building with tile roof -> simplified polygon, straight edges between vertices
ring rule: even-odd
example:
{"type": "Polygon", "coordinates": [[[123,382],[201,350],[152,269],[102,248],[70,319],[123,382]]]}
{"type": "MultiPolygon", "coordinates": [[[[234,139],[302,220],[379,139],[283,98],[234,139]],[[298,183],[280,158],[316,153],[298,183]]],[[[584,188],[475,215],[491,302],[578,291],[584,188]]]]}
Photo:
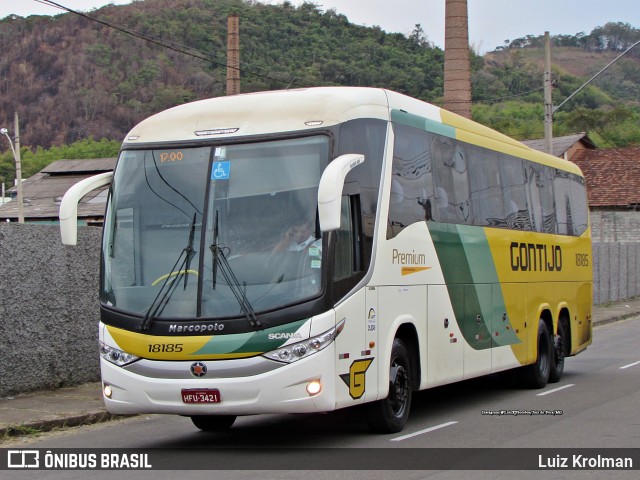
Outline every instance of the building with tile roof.
{"type": "Polygon", "coordinates": [[[640,205],[640,147],[636,147],[586,150],[578,152],[572,159],[581,169],[586,177],[590,204],[591,208],[603,208],[638,209],[640,205]]]}
{"type": "Polygon", "coordinates": [[[591,212],[592,236],[594,242],[610,242],[633,243],[640,242],[640,146],[636,147],[586,150],[578,152],[572,159],[582,170],[586,180],[590,208],[591,212]]]}
{"type": "MultiPolygon", "coordinates": [[[[569,160],[578,152],[585,150],[591,150],[597,148],[593,142],[585,132],[553,138],[553,155],[569,160]]],[[[524,140],[523,143],[531,148],[539,151],[546,152],[545,143],[545,139],[535,139],[531,140],[524,140]]]]}

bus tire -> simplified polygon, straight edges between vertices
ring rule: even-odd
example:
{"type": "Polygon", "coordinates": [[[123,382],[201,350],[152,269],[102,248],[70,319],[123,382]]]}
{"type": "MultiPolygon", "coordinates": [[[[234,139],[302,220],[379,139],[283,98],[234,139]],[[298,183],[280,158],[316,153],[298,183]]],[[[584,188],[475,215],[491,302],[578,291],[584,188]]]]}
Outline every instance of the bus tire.
{"type": "Polygon", "coordinates": [[[551,337],[546,322],[542,319],[539,320],[537,339],[537,357],[535,363],[524,367],[524,381],[526,386],[537,389],[544,388],[548,382],[553,361],[553,351],[551,337]]]}
{"type": "Polygon", "coordinates": [[[567,326],[564,319],[562,318],[558,321],[557,334],[554,338],[552,362],[549,379],[549,383],[555,383],[559,382],[562,376],[564,368],[566,354],[567,350],[568,332],[567,326]]]}
{"type": "Polygon", "coordinates": [[[203,431],[219,432],[228,430],[234,423],[237,417],[234,415],[197,415],[190,417],[194,425],[199,429],[203,431]]]}
{"type": "Polygon", "coordinates": [[[367,405],[366,416],[367,423],[372,430],[379,433],[397,433],[403,429],[409,416],[412,394],[411,373],[411,361],[406,346],[402,340],[395,338],[392,346],[390,362],[389,393],[387,398],[373,402],[367,405]]]}

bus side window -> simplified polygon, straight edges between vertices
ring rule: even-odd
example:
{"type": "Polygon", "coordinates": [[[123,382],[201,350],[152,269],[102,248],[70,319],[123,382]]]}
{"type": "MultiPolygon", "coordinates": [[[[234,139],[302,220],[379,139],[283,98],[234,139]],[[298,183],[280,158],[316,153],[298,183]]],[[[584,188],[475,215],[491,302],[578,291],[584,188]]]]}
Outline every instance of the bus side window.
{"type": "Polygon", "coordinates": [[[527,183],[526,168],[524,162],[516,157],[505,156],[500,165],[501,182],[503,187],[503,202],[505,209],[505,227],[510,229],[528,231],[533,229],[527,194],[527,183]]]}
{"type": "Polygon", "coordinates": [[[530,205],[534,222],[533,226],[535,231],[546,233],[557,233],[558,231],[556,208],[553,192],[553,182],[555,175],[555,170],[546,166],[530,163],[528,170],[528,185],[530,198],[531,200],[530,205]]]}
{"type": "Polygon", "coordinates": [[[581,235],[587,229],[589,221],[589,209],[587,197],[586,186],[583,178],[573,175],[570,178],[572,179],[569,190],[569,203],[571,211],[571,217],[573,228],[573,235],[581,235]]]}
{"type": "Polygon", "coordinates": [[[471,211],[474,225],[488,226],[506,228],[507,222],[504,207],[503,193],[500,175],[500,157],[494,154],[489,150],[471,145],[467,147],[469,154],[469,176],[471,195],[471,211]]]}
{"type": "Polygon", "coordinates": [[[575,236],[581,235],[586,229],[588,224],[588,208],[584,184],[584,180],[579,176],[566,172],[556,170],[556,174],[554,181],[555,202],[557,209],[558,229],[558,233],[566,235],[575,236]]]}
{"type": "Polygon", "coordinates": [[[434,220],[445,223],[468,224],[473,224],[467,162],[468,160],[464,145],[460,142],[447,137],[435,136],[431,148],[434,182],[435,199],[434,220]]]}
{"type": "Polygon", "coordinates": [[[564,235],[574,235],[573,216],[569,194],[571,181],[569,177],[569,173],[560,171],[556,171],[556,175],[554,179],[554,184],[555,202],[557,209],[558,233],[564,235]]]}
{"type": "Polygon", "coordinates": [[[393,163],[387,231],[387,238],[392,239],[406,227],[418,222],[433,220],[432,210],[434,201],[431,151],[430,147],[433,137],[431,133],[402,125],[394,124],[394,132],[395,136],[393,158],[393,163]]]}

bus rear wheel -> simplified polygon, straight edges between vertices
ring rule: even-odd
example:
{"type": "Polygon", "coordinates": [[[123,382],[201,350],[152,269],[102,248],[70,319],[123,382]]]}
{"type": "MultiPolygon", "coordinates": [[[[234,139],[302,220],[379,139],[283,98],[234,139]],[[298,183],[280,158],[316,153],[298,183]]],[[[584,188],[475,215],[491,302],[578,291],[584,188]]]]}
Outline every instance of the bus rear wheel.
{"type": "Polygon", "coordinates": [[[527,387],[540,389],[545,387],[548,383],[552,366],[554,362],[553,351],[550,333],[546,323],[542,318],[539,322],[537,340],[537,358],[535,363],[524,367],[524,382],[527,387]]]}
{"type": "Polygon", "coordinates": [[[228,430],[234,423],[237,417],[234,415],[198,415],[190,417],[194,425],[199,429],[205,431],[217,432],[228,430]]]}
{"type": "Polygon", "coordinates": [[[567,349],[568,335],[568,328],[564,319],[561,318],[558,323],[557,334],[554,339],[553,352],[553,362],[550,370],[549,383],[556,383],[560,381],[563,373],[567,349]]]}
{"type": "Polygon", "coordinates": [[[367,422],[372,430],[381,433],[395,433],[401,431],[404,427],[408,419],[411,403],[412,393],[411,374],[411,364],[407,348],[402,340],[395,338],[392,348],[390,364],[389,385],[389,393],[387,398],[369,404],[367,411],[367,422]]]}

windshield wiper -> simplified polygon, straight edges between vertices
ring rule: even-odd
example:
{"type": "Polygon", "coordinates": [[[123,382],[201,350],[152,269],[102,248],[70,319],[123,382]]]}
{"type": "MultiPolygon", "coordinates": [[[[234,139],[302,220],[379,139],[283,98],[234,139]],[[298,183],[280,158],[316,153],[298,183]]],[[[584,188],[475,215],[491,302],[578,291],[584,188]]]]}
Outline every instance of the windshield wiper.
{"type": "Polygon", "coordinates": [[[191,225],[187,246],[182,250],[173,267],[166,276],[162,285],[158,293],[149,307],[139,327],[140,330],[148,330],[154,318],[162,314],[162,313],[176,289],[179,282],[179,277],[184,275],[184,290],[186,290],[189,274],[191,262],[195,255],[195,251],[193,247],[195,233],[196,217],[195,212],[193,218],[191,225]]]}
{"type": "MultiPolygon", "coordinates": [[[[214,232],[213,244],[209,247],[212,253],[213,259],[212,272],[213,278],[212,283],[212,287],[215,291],[218,266],[225,280],[236,299],[243,313],[252,327],[257,328],[263,326],[257,317],[247,297],[244,289],[240,287],[240,283],[234,273],[226,257],[223,246],[218,243],[218,212],[216,211],[214,226],[214,232]]],[[[246,282],[243,287],[246,289],[246,282]]]]}
{"type": "Polygon", "coordinates": [[[183,290],[186,290],[188,280],[189,276],[189,271],[192,259],[195,255],[195,251],[193,247],[195,232],[196,214],[194,211],[194,214],[191,226],[188,243],[187,247],[183,251],[186,255],[185,261],[184,270],[180,270],[184,276],[184,286],[183,290]]]}

